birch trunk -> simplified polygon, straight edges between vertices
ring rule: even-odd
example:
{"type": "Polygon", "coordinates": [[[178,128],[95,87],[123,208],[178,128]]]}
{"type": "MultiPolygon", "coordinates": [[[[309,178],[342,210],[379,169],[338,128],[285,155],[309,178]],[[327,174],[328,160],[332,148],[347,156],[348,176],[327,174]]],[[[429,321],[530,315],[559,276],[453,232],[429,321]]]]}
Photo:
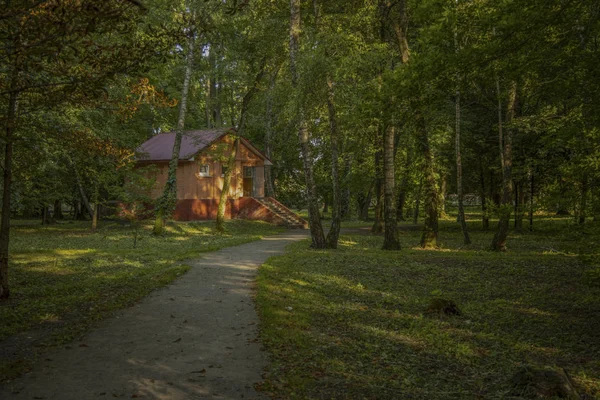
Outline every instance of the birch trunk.
{"type": "MultiPolygon", "coordinates": [[[[511,200],[512,202],[512,129],[508,129],[504,134],[503,129],[503,124],[501,112],[499,115],[499,141],[501,152],[503,188],[502,200],[499,212],[500,213],[498,225],[491,246],[494,251],[506,251],[506,244],[509,228],[509,224],[512,211],[511,200]]],[[[513,82],[510,89],[508,106],[506,119],[506,123],[511,123],[515,115],[517,100],[517,83],[513,82]]],[[[499,90],[499,84],[497,80],[497,87],[499,90]]],[[[500,99],[500,92],[497,93],[500,99]]]]}
{"type": "MultiPolygon", "coordinates": [[[[301,105],[299,105],[300,109],[299,116],[299,124],[298,135],[303,163],[306,186],[306,191],[309,216],[309,220],[312,242],[311,247],[321,249],[326,247],[326,242],[321,223],[317,200],[316,187],[314,180],[311,154],[309,140],[309,135],[304,116],[304,112],[301,105]]],[[[295,91],[299,91],[298,82],[299,75],[297,65],[297,55],[299,51],[299,38],[301,27],[300,0],[290,0],[290,67],[292,79],[292,84],[295,91]]]]}
{"type": "Polygon", "coordinates": [[[158,235],[163,234],[165,219],[174,211],[177,201],[177,171],[182,137],[185,124],[185,120],[190,82],[193,70],[194,56],[194,35],[191,31],[188,41],[188,51],[183,85],[178,119],[171,159],[169,163],[168,175],[162,196],[158,203],[153,234],[158,235]]]}

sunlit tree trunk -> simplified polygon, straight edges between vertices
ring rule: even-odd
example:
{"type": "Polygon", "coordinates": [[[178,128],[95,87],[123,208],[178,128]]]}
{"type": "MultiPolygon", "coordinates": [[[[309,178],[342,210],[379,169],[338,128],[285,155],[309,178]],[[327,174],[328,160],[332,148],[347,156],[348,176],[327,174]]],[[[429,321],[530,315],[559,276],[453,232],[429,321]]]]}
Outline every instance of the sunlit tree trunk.
{"type": "MultiPolygon", "coordinates": [[[[306,190],[309,220],[312,242],[311,247],[316,248],[326,248],[326,242],[321,223],[316,190],[313,173],[313,161],[311,156],[309,140],[309,133],[306,123],[303,110],[300,104],[298,135],[303,163],[306,186],[306,190]]],[[[298,81],[299,75],[297,65],[297,57],[299,50],[299,38],[301,27],[300,0],[290,0],[290,9],[291,13],[290,24],[290,65],[292,80],[292,84],[295,90],[299,92],[298,81]]]]}
{"type": "Polygon", "coordinates": [[[259,84],[265,73],[266,61],[263,57],[260,68],[250,88],[243,97],[240,112],[239,125],[235,134],[231,133],[234,138],[234,142],[227,160],[227,168],[224,175],[222,188],[219,201],[216,220],[216,230],[220,232],[225,232],[224,222],[227,202],[229,197],[229,190],[231,186],[231,177],[234,172],[236,163],[236,157],[239,153],[239,138],[242,137],[246,122],[248,109],[251,101],[257,90],[259,84]]]}
{"type": "Polygon", "coordinates": [[[236,134],[227,159],[227,167],[223,179],[223,184],[220,195],[215,224],[215,229],[219,232],[224,232],[226,228],[224,224],[227,204],[231,185],[231,179],[233,172],[235,169],[236,159],[239,149],[239,136],[236,134]]]}
{"type": "Polygon", "coordinates": [[[165,220],[172,213],[175,208],[177,200],[177,171],[182,137],[185,124],[185,118],[187,110],[187,102],[191,78],[193,70],[194,54],[194,33],[190,31],[188,41],[188,50],[181,98],[177,125],[175,133],[175,137],[171,159],[169,163],[167,180],[161,197],[157,205],[156,210],[155,221],[153,233],[158,236],[163,233],[165,220]]]}
{"type": "MultiPolygon", "coordinates": [[[[499,113],[499,139],[500,153],[502,165],[503,191],[498,225],[491,246],[494,251],[505,251],[510,219],[512,212],[512,207],[511,203],[512,199],[512,128],[503,133],[503,124],[501,110],[499,113]]],[[[515,114],[517,102],[517,84],[513,81],[509,93],[509,98],[506,119],[506,123],[511,123],[515,114]]],[[[497,79],[497,88],[499,100],[499,111],[501,108],[501,95],[499,86],[499,82],[497,79]]]]}

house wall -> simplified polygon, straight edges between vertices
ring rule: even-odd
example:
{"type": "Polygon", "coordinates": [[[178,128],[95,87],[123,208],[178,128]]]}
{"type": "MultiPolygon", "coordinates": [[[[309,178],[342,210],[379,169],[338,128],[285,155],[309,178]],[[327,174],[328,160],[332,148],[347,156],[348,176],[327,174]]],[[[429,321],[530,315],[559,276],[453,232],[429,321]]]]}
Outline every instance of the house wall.
{"type": "MultiPolygon", "coordinates": [[[[239,218],[249,220],[260,220],[270,222],[276,224],[284,225],[285,221],[279,216],[261,204],[256,199],[249,197],[242,197],[237,199],[228,199],[225,216],[226,219],[239,218]]],[[[175,220],[182,221],[207,220],[212,220],[216,219],[216,215],[218,203],[218,199],[186,199],[177,201],[176,209],[174,215],[175,220]]]]}
{"type": "MultiPolygon", "coordinates": [[[[206,150],[193,161],[179,161],[177,173],[177,200],[219,199],[223,185],[222,164],[219,159],[226,160],[230,153],[232,142],[231,137],[225,137],[206,150]],[[209,164],[210,176],[199,176],[199,167],[204,164],[209,164]]],[[[235,170],[232,176],[229,197],[235,199],[243,196],[243,166],[256,166],[255,175],[257,180],[258,192],[255,197],[264,197],[264,161],[244,145],[240,144],[236,157],[235,170]]],[[[161,196],[168,176],[168,162],[155,163],[157,168],[156,173],[156,184],[150,193],[153,198],[161,196]]],[[[207,206],[209,202],[203,202],[201,207],[207,206]]]]}

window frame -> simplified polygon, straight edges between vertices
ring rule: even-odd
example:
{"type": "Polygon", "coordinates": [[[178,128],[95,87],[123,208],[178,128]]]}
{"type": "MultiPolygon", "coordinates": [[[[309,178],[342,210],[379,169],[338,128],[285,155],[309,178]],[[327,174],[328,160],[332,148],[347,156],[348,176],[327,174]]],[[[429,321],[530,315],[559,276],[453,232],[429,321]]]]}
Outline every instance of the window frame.
{"type": "Polygon", "coordinates": [[[210,164],[206,163],[208,164],[198,164],[198,171],[197,175],[200,177],[208,177],[212,176],[210,174],[211,167],[210,169],[210,164]],[[202,172],[202,171],[205,166],[206,168],[206,172],[202,172]]]}

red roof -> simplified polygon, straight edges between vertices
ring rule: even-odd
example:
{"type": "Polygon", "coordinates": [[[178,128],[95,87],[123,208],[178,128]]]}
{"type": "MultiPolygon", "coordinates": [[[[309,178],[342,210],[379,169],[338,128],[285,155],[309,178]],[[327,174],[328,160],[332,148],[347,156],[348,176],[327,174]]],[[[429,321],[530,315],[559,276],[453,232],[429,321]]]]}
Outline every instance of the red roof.
{"type": "MultiPolygon", "coordinates": [[[[188,160],[230,131],[232,129],[221,129],[203,130],[194,130],[184,131],[183,133],[179,157],[180,160],[188,160]]],[[[140,145],[136,151],[138,154],[137,158],[141,161],[168,161],[171,159],[175,137],[175,132],[168,132],[155,135],[147,141],[140,145]]]]}

